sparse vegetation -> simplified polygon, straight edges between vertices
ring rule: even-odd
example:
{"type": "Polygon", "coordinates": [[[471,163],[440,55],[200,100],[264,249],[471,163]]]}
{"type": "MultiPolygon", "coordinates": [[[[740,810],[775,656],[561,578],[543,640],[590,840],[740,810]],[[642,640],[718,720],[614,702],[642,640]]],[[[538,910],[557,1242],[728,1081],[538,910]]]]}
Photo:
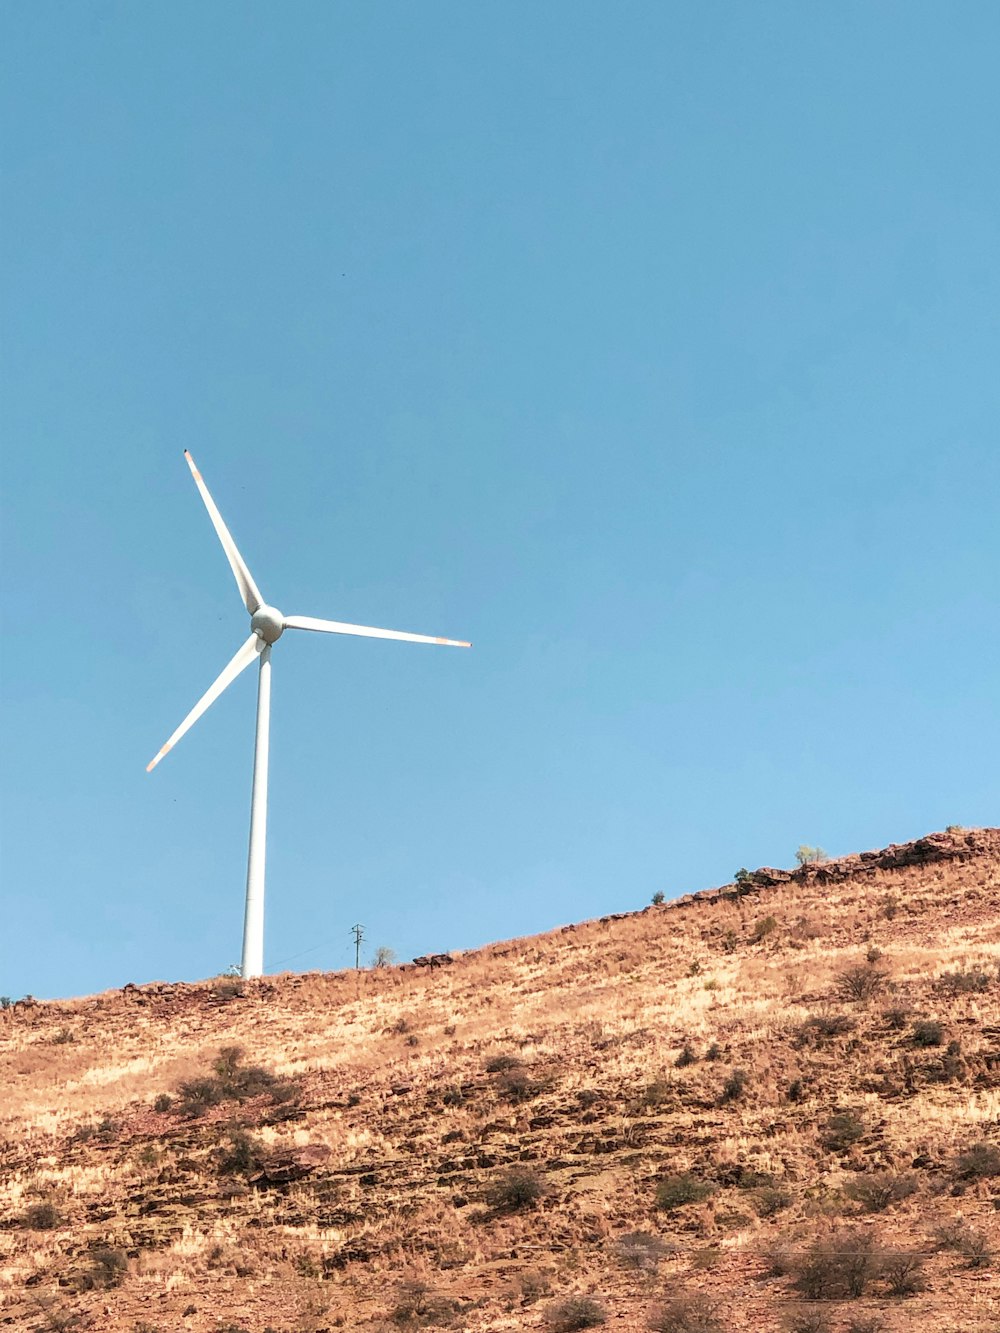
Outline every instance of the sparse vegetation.
{"type": "Polygon", "coordinates": [[[974,1144],[958,1155],[955,1161],[955,1174],[958,1179],[966,1181],[1000,1176],[1000,1149],[985,1141],[974,1144]]]}
{"type": "Polygon", "coordinates": [[[545,1313],[545,1324],[555,1333],[568,1333],[601,1325],[607,1321],[607,1314],[603,1304],[588,1295],[573,1295],[555,1302],[545,1313]]]}
{"type": "Polygon", "coordinates": [[[214,1074],[180,1083],[175,1109],[186,1118],[196,1118],[212,1107],[228,1101],[243,1102],[258,1096],[267,1095],[275,1102],[287,1101],[294,1096],[294,1087],[261,1066],[246,1066],[242,1065],[243,1051],[240,1046],[227,1046],[222,1048],[213,1066],[214,1074]]]}
{"type": "Polygon", "coordinates": [[[665,894],[659,890],[652,895],[651,904],[657,906],[662,904],[665,900],[665,894]]]}
{"type": "Polygon", "coordinates": [[[707,1198],[714,1192],[712,1185],[688,1173],[675,1173],[663,1177],[657,1184],[655,1195],[656,1207],[669,1213],[694,1202],[698,1202],[707,1198]]]}
{"type": "Polygon", "coordinates": [[[63,1219],[55,1204],[50,1201],[42,1201],[29,1205],[22,1214],[21,1222],[24,1227],[30,1230],[40,1231],[56,1229],[62,1225],[63,1219]]]}
{"type": "Polygon", "coordinates": [[[858,1203],[864,1212],[871,1213],[882,1212],[895,1203],[912,1195],[918,1186],[912,1173],[896,1173],[888,1171],[878,1171],[873,1173],[861,1176],[847,1183],[844,1191],[847,1197],[858,1203]]]}
{"type": "Polygon", "coordinates": [[[544,1197],[546,1191],[543,1178],[535,1171],[529,1168],[515,1167],[507,1170],[487,1188],[485,1197],[488,1204],[498,1212],[515,1212],[536,1206],[544,1197]]]}
{"type": "Polygon", "coordinates": [[[851,1112],[838,1112],[830,1116],[823,1127],[820,1142],[828,1152],[844,1153],[866,1134],[864,1122],[851,1112]]]}
{"type": "Polygon", "coordinates": [[[669,1248],[662,1239],[647,1232],[638,1231],[627,1233],[619,1237],[615,1243],[615,1254],[626,1268],[650,1272],[655,1271],[663,1259],[669,1252],[669,1248]]]}
{"type": "Polygon", "coordinates": [[[943,1043],[945,1032],[943,1024],[939,1020],[928,1019],[916,1021],[912,1026],[910,1039],[914,1046],[929,1047],[939,1046],[943,1043]]]}
{"type": "Polygon", "coordinates": [[[841,999],[854,1002],[863,1002],[874,998],[884,990],[889,974],[885,969],[879,967],[877,961],[872,961],[866,958],[863,962],[846,967],[838,973],[835,979],[835,993],[841,999]]]}
{"type": "Polygon", "coordinates": [[[760,942],[777,930],[778,926],[778,921],[773,915],[769,915],[756,922],[750,935],[750,941],[755,944],[760,942]]]}
{"type": "Polygon", "coordinates": [[[795,860],[800,867],[810,864],[817,864],[826,862],[828,858],[822,847],[802,844],[796,849],[795,860]]]}
{"type": "Polygon", "coordinates": [[[879,1270],[880,1258],[877,1242],[871,1233],[856,1228],[833,1233],[830,1237],[816,1241],[794,1261],[795,1287],[808,1300],[850,1299],[863,1296],[879,1270]]]}
{"type": "Polygon", "coordinates": [[[649,1318],[649,1327],[653,1333],[724,1333],[724,1327],[721,1321],[718,1303],[712,1300],[705,1294],[679,1294],[657,1308],[649,1318]]]}

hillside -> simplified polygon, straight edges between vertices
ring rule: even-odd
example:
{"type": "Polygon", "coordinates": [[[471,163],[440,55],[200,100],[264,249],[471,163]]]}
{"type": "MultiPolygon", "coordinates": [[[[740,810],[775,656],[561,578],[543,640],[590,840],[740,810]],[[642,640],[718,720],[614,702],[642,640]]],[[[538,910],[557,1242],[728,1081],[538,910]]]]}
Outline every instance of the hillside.
{"type": "Polygon", "coordinates": [[[419,966],[143,987],[76,1000],[12,1006],[0,1013],[0,1327],[109,1333],[308,1333],[344,1329],[570,1330],[605,1323],[621,1333],[730,1333],[734,1330],[994,1330],[1000,1327],[1000,829],[959,830],[790,872],[763,870],[721,889],[419,966]]]}

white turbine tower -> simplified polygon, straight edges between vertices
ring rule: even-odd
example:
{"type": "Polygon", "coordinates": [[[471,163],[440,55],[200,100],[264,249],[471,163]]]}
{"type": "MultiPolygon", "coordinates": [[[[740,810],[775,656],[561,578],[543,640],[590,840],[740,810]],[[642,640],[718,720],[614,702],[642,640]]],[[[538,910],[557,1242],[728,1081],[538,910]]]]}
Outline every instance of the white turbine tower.
{"type": "Polygon", "coordinates": [[[149,773],[186,732],[246,667],[259,658],[259,675],[241,975],[247,979],[263,973],[263,932],[270,694],[270,651],[286,628],[470,648],[468,642],[301,616],[286,616],[263,599],[188,450],[184,455],[235,577],[242,598],[251,617],[251,635],[146,768],[149,773]]]}

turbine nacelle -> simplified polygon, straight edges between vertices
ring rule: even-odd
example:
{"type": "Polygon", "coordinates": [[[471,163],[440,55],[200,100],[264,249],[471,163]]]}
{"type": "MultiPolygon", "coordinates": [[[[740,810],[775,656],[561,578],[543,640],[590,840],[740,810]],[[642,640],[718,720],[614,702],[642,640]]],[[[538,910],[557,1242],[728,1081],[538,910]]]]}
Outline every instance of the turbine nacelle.
{"type": "Polygon", "coordinates": [[[267,644],[272,644],[276,642],[283,632],[285,627],[285,619],[282,613],[274,607],[265,604],[260,606],[253,614],[251,620],[251,627],[254,633],[267,644]]]}

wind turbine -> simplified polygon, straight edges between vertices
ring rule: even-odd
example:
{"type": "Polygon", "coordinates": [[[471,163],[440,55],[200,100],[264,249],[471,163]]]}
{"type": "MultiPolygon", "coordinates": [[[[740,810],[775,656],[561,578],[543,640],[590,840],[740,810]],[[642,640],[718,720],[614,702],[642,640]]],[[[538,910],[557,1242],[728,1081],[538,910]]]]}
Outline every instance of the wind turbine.
{"type": "Polygon", "coordinates": [[[468,642],[302,616],[284,616],[275,606],[266,603],[218,510],[190,453],[186,449],[183,453],[225,553],[251,621],[251,635],[145,769],[150,772],[234,680],[255,660],[259,661],[258,691],[241,974],[245,979],[260,976],[263,971],[263,929],[270,704],[270,661],[272,648],[286,629],[294,629],[470,648],[468,642]]]}

